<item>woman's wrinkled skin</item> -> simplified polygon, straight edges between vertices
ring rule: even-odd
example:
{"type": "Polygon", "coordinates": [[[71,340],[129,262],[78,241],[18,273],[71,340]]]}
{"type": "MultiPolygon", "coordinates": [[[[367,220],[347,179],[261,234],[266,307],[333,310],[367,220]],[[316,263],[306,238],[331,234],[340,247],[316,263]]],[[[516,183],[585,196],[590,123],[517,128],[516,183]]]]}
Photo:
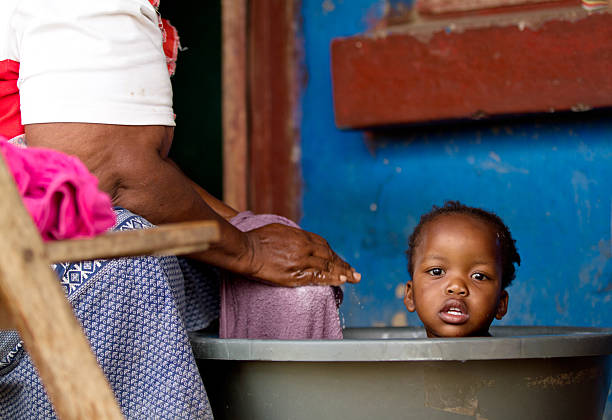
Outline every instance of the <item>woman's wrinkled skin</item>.
{"type": "Polygon", "coordinates": [[[335,253],[324,239],[318,235],[299,229],[279,224],[270,224],[250,232],[253,239],[257,241],[249,248],[254,250],[253,259],[255,271],[249,276],[275,285],[290,286],[297,286],[314,284],[319,285],[339,285],[348,282],[355,283],[360,279],[352,268],[335,253]]]}
{"type": "Polygon", "coordinates": [[[217,220],[222,238],[205,251],[191,256],[204,262],[271,285],[293,287],[305,285],[339,285],[347,282],[356,284],[362,276],[335,253],[324,239],[315,234],[280,224],[269,225],[247,232],[241,232],[227,221],[238,212],[213,197],[187,177],[168,157],[174,128],[162,126],[129,126],[83,123],[51,123],[25,125],[26,137],[29,146],[50,148],[77,156],[99,180],[99,187],[110,195],[115,206],[123,207],[157,224],[196,220],[217,220]]]}

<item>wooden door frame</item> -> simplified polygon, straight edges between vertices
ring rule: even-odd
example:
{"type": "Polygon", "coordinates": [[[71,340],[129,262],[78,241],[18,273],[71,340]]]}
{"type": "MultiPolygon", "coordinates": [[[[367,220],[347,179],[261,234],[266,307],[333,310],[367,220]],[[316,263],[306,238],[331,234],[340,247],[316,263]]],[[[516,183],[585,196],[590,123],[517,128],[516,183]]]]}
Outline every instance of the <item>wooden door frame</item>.
{"type": "Polygon", "coordinates": [[[250,209],[257,213],[274,213],[296,220],[300,217],[299,125],[298,112],[300,84],[300,57],[299,32],[300,0],[222,0],[223,50],[223,170],[224,200],[238,210],[250,209]]]}

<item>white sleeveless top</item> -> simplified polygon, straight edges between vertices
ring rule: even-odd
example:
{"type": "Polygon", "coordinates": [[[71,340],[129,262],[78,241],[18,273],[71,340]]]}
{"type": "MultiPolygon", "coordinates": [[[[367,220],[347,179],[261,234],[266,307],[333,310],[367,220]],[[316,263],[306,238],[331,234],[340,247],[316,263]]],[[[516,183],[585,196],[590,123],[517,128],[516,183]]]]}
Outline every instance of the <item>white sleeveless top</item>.
{"type": "Polygon", "coordinates": [[[129,125],[175,125],[172,107],[172,90],[162,44],[162,35],[156,10],[148,0],[1,0],[0,5],[0,135],[10,138],[23,133],[22,124],[60,122],[78,122],[129,125]]]}

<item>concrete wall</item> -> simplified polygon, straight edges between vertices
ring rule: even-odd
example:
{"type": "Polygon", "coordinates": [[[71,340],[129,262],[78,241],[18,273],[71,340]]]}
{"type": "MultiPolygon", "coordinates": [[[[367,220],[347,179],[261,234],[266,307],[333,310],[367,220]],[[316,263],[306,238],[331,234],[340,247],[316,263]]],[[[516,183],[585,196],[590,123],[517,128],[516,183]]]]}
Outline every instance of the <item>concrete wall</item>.
{"type": "Polygon", "coordinates": [[[509,288],[510,302],[508,314],[500,324],[541,325],[611,326],[612,267],[610,263],[612,158],[612,111],[560,114],[449,124],[405,128],[385,133],[338,130],[334,125],[328,45],[334,37],[353,35],[364,31],[384,13],[384,0],[303,0],[302,10],[307,81],[302,100],[301,158],[303,177],[303,226],[326,237],[335,249],[364,275],[360,285],[346,287],[342,312],[347,326],[398,325],[420,325],[418,318],[403,308],[400,289],[408,279],[404,254],[408,237],[421,214],[450,198],[495,211],[509,226],[516,240],[522,259],[514,284],[509,288]]]}

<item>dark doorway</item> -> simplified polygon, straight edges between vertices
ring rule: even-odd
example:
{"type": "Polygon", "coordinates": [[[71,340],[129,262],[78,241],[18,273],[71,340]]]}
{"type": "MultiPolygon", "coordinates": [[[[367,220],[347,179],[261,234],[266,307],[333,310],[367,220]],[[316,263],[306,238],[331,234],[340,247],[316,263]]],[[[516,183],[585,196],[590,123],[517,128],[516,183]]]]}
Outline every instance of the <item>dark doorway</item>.
{"type": "Polygon", "coordinates": [[[161,2],[159,10],[162,16],[170,21],[178,30],[182,51],[179,51],[176,72],[172,79],[174,94],[174,111],[176,115],[176,126],[174,140],[170,156],[192,179],[216,197],[222,198],[222,131],[221,106],[221,0],[210,0],[203,2],[181,2],[166,0],[161,2]]]}

